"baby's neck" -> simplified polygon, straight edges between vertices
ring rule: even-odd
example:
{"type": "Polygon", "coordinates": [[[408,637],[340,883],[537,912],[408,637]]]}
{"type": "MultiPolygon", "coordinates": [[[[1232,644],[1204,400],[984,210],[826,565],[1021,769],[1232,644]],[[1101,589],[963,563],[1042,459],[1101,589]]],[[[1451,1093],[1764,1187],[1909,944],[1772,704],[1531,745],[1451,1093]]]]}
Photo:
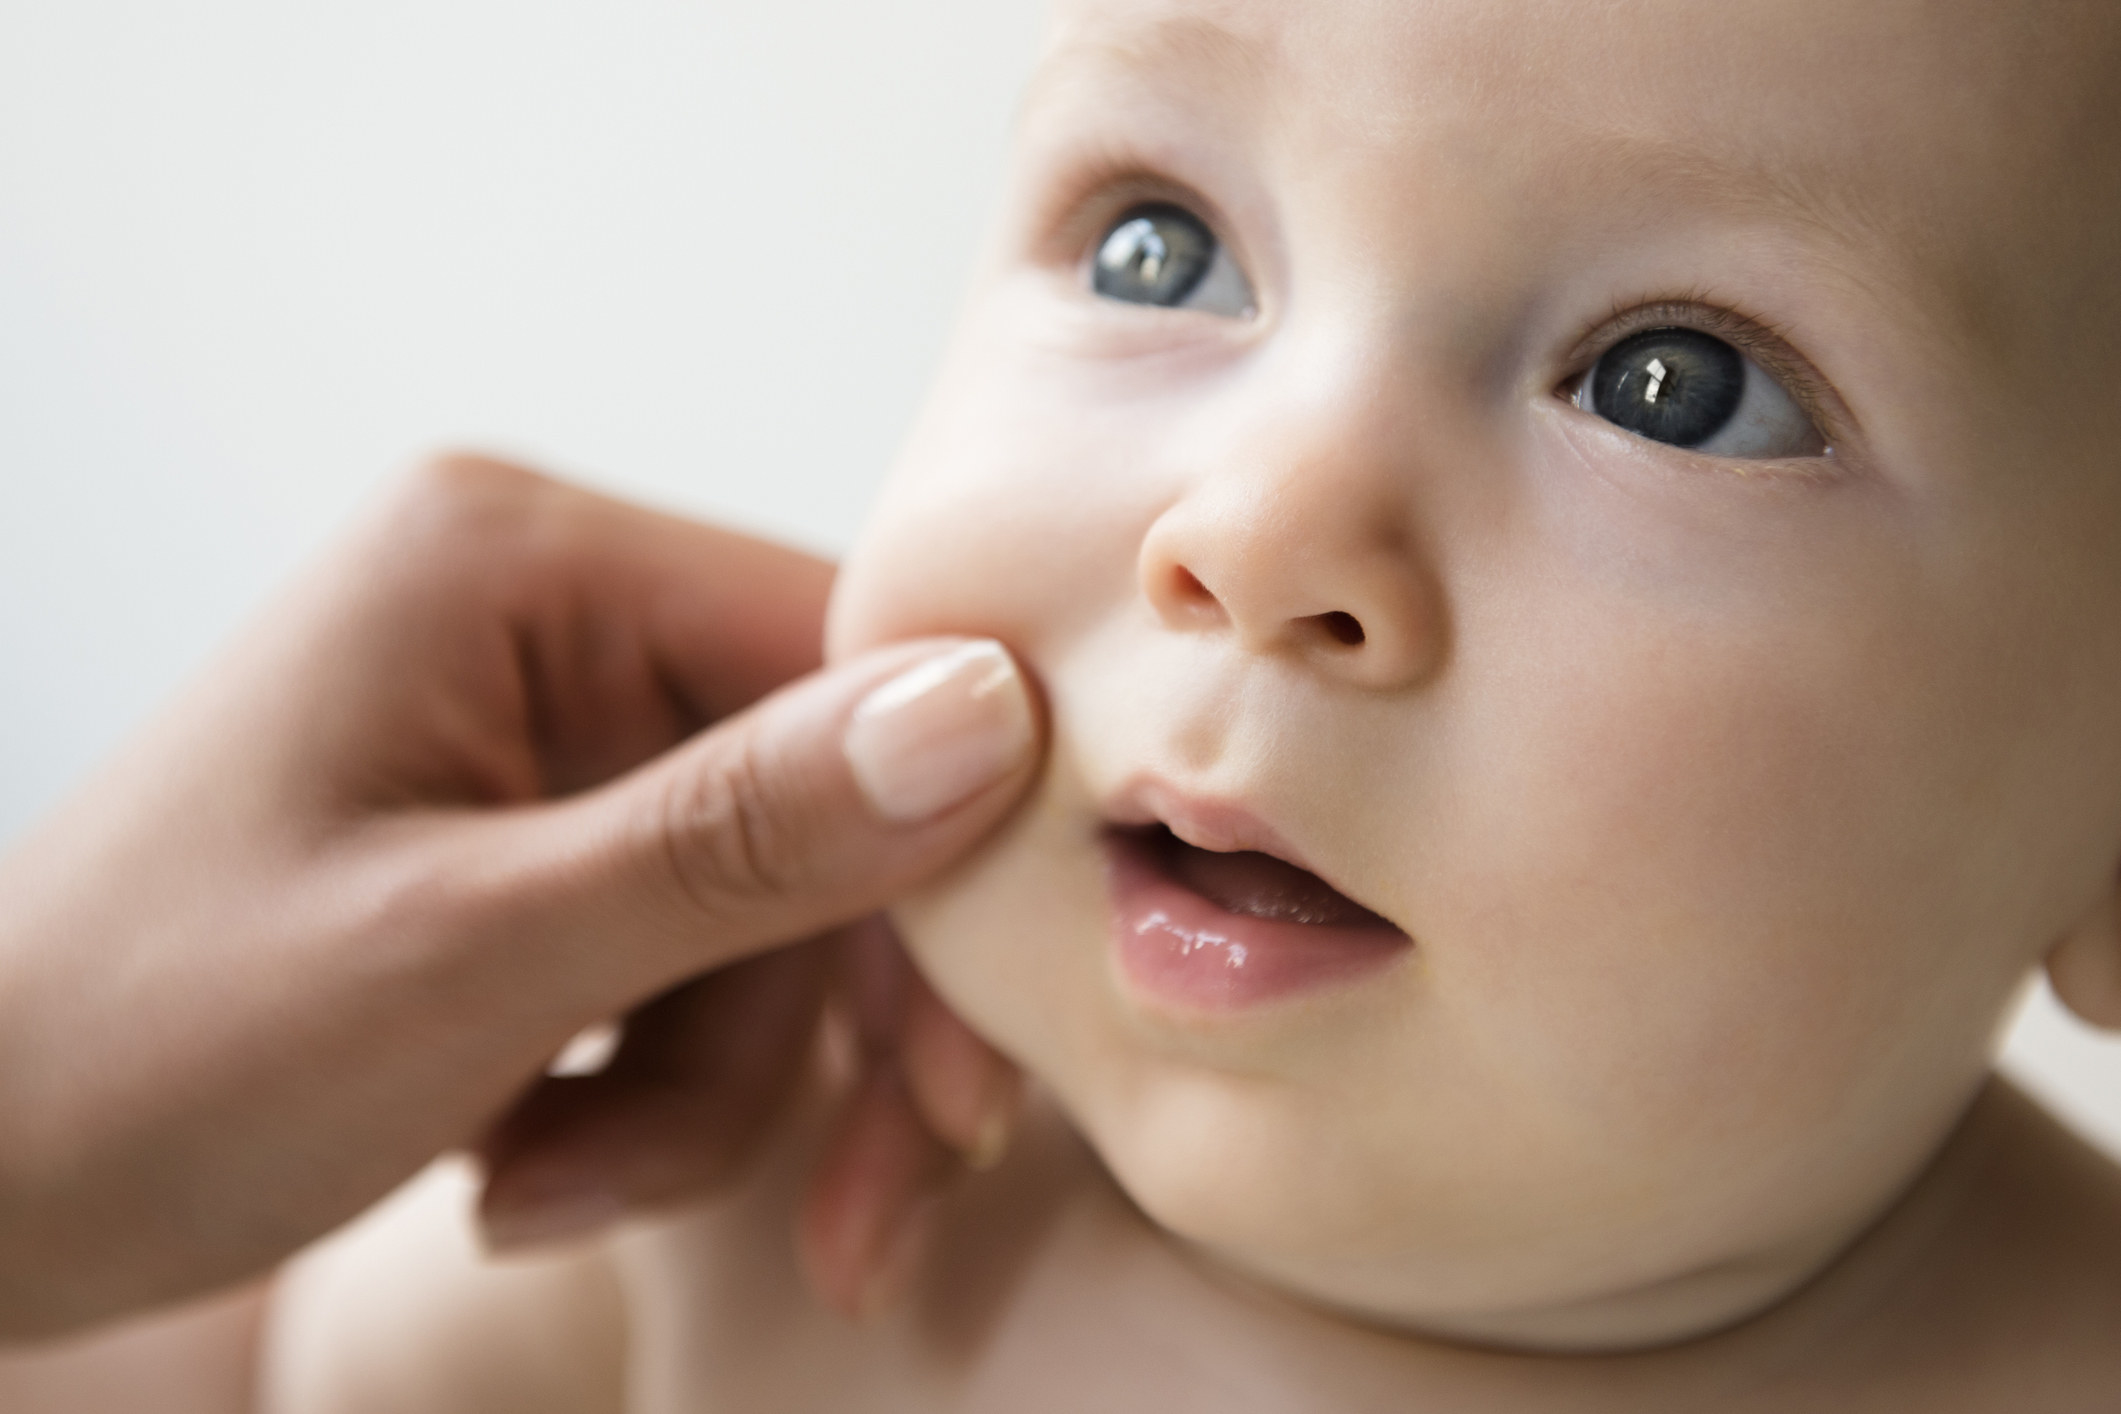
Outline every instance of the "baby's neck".
{"type": "Polygon", "coordinates": [[[962,1225],[944,1241],[923,1296],[930,1319],[969,1316],[964,1277],[1014,1268],[1023,1274],[1011,1295],[1040,1309],[1029,1330],[1073,1330],[1105,1351],[1101,1390],[1075,1407],[1124,1408],[1154,1371],[1187,1370],[1185,1401],[1142,1400],[1141,1408],[1195,1407],[1202,1389],[1246,1390],[1242,1402],[1207,1402],[1217,1408],[1419,1408],[1500,1410],[1905,1409],[2090,1408],[2121,1384],[2121,1174],[2000,1080],[1987,1087],[1942,1152],[1893,1210],[1818,1276],[1768,1311],[1714,1336],[1656,1350],[1588,1357],[1554,1357],[1479,1350],[1364,1326],[1285,1299],[1221,1272],[1154,1229],[1121,1196],[1075,1137],[1050,1115],[1026,1139],[1019,1178],[996,1185],[992,1202],[967,1192],[962,1225]],[[1014,1233],[1018,1255],[1000,1260],[990,1243],[1014,1233]]]}
{"type": "MultiPolygon", "coordinates": [[[[1188,1410],[1566,1411],[1576,1414],[1773,1410],[2071,1410],[2110,1407],[2121,1366],[2121,1174],[2000,1081],[1985,1091],[1942,1153],[1895,1208],[1817,1277],[1770,1310],[1714,1336],[1652,1351],[1565,1357],[1476,1349],[1364,1325],[1299,1303],[1222,1271],[1150,1225],[1117,1190],[1085,1146],[1050,1108],[1036,1108],[1009,1160],[950,1195],[935,1215],[935,1244],[908,1303],[871,1327],[853,1332],[803,1302],[794,1284],[740,1271],[724,1274],[778,1333],[755,1388],[775,1388],[825,1358],[847,1387],[826,1402],[833,1408],[1188,1410]],[[768,1317],[754,1297],[774,1285],[789,1293],[785,1313],[768,1317]]],[[[693,1241],[741,1245],[765,1261],[785,1247],[762,1244],[783,1179],[762,1173],[751,1191],[664,1255],[662,1284],[702,1268],[706,1253],[684,1254],[693,1241]]],[[[689,1346],[708,1387],[722,1384],[706,1368],[760,1360],[757,1343],[717,1353],[713,1322],[695,1321],[689,1346]]]]}

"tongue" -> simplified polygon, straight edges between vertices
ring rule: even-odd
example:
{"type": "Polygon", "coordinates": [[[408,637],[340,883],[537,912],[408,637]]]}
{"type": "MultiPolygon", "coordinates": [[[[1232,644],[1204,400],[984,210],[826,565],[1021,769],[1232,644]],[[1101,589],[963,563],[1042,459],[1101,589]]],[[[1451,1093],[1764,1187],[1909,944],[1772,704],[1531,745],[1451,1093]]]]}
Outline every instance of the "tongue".
{"type": "Polygon", "coordinates": [[[1391,928],[1391,923],[1342,895],[1313,874],[1266,854],[1254,852],[1218,853],[1199,849],[1168,836],[1164,842],[1164,861],[1171,878],[1229,912],[1275,921],[1328,926],[1391,928]]]}

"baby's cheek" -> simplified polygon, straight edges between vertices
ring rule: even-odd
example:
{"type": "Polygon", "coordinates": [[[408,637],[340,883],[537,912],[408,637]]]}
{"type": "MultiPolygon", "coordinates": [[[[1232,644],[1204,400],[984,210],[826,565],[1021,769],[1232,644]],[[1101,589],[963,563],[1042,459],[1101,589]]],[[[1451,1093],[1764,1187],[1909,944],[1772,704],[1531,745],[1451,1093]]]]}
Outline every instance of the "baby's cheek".
{"type": "Polygon", "coordinates": [[[1174,492],[1170,473],[1156,471],[1148,437],[1115,439],[1107,419],[1089,418],[1005,353],[982,358],[975,347],[947,369],[842,572],[828,624],[828,654],[838,657],[887,640],[934,633],[991,633],[1035,660],[1140,598],[1135,574],[1143,538],[1174,492]]]}
{"type": "Polygon", "coordinates": [[[828,615],[827,654],[836,659],[888,641],[937,634],[977,634],[998,637],[1022,654],[1037,654],[1094,602],[1110,600],[1111,567],[1096,565],[1079,538],[1063,535],[1036,484],[989,486],[935,478],[902,478],[893,488],[843,566],[828,615]]]}
{"type": "Polygon", "coordinates": [[[1968,870],[1949,806],[1925,786],[1941,746],[1874,684],[1868,696],[1845,696],[1833,666],[1780,652],[1768,672],[1741,648],[1688,644],[1685,673],[1625,660],[1625,646],[1611,641],[1586,658],[1555,642],[1540,656],[1554,679],[1487,719],[1502,737],[1474,758],[1504,765],[1453,804],[1459,896],[1485,909],[1464,936],[1480,940],[1436,964],[1457,967],[1467,1003],[1517,1039],[1525,1092],[1549,1097],[1557,1124],[1580,1116],[1587,1141],[1646,1154],[1816,1152],[1885,1116],[1972,1083],[2003,978],[1969,963],[1979,938],[1967,928],[1968,900],[1954,896],[1968,870]],[[1845,711],[1844,700],[1867,700],[1869,713],[1845,711]]]}
{"type": "Polygon", "coordinates": [[[1102,965],[1105,922],[1102,860],[1081,823],[1082,805],[1064,774],[1050,771],[1023,807],[959,865],[892,905],[892,919],[920,970],[943,998],[981,1034],[1072,1102],[1081,1099],[1093,1073],[1107,1069],[1124,1045],[1114,1031],[1102,965]]]}

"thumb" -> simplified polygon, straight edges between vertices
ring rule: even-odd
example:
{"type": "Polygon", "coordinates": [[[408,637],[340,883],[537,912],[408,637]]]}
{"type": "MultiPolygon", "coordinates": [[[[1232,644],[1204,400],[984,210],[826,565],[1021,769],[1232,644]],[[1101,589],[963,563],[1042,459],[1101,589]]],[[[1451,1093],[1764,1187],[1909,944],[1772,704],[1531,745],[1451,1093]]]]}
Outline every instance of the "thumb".
{"type": "Polygon", "coordinates": [[[501,894],[519,900],[515,946],[546,944],[560,973],[580,969],[577,1005],[601,992],[617,1008],[680,978],[866,915],[950,863],[990,830],[1021,795],[1034,773],[1043,728],[1030,688],[1008,651],[995,641],[954,639],[895,645],[799,680],[647,765],[593,792],[524,813],[512,825],[528,834],[506,851],[515,860],[501,894]]]}

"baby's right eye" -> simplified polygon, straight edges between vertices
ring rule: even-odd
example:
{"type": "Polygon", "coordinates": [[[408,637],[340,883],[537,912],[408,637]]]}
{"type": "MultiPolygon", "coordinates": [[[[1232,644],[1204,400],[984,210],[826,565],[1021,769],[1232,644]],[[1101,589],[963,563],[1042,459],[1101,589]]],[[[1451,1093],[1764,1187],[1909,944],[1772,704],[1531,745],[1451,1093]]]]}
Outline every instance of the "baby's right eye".
{"type": "Polygon", "coordinates": [[[1091,287],[1101,296],[1119,301],[1163,307],[1195,309],[1231,317],[1247,317],[1255,311],[1249,284],[1220,242],[1200,219],[1179,206],[1160,203],[1133,208],[1122,215],[1106,233],[1091,261],[1091,287]]]}

